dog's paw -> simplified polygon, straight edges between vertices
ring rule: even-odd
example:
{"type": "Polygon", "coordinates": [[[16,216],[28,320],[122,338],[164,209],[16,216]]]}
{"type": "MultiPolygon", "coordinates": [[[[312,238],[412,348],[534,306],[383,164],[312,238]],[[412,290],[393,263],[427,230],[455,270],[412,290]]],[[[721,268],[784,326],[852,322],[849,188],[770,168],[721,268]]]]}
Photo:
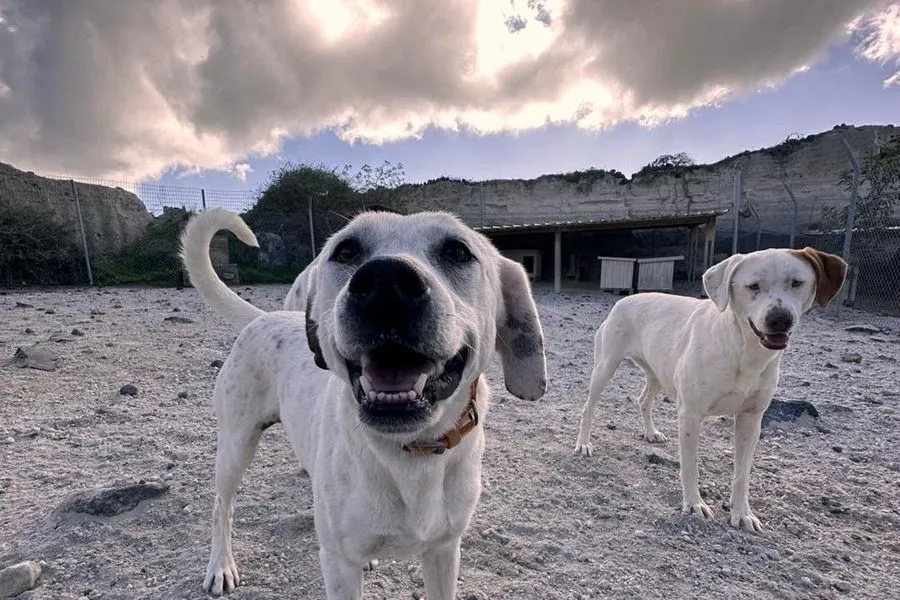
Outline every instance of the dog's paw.
{"type": "Polygon", "coordinates": [[[730,522],[733,527],[755,533],[759,533],[763,531],[763,527],[760,521],[752,512],[748,506],[739,510],[732,507],[730,522]]]}
{"type": "Polygon", "coordinates": [[[649,432],[644,431],[644,437],[648,442],[653,443],[664,443],[667,441],[667,437],[661,432],[656,430],[649,432]]]}
{"type": "Polygon", "coordinates": [[[583,440],[580,435],[575,446],[575,452],[590,457],[593,453],[593,448],[591,443],[587,440],[583,440]]]}
{"type": "Polygon", "coordinates": [[[365,564],[363,568],[364,571],[374,571],[375,569],[379,564],[379,560],[377,559],[373,559],[365,564]]]}
{"type": "Polygon", "coordinates": [[[233,557],[223,557],[218,560],[211,559],[207,569],[203,584],[203,589],[213,595],[218,596],[233,591],[240,583],[240,578],[233,557]]]}
{"type": "Polygon", "coordinates": [[[699,500],[695,503],[684,502],[682,506],[682,513],[687,514],[695,514],[705,519],[711,519],[715,516],[712,510],[703,500],[699,500]]]}

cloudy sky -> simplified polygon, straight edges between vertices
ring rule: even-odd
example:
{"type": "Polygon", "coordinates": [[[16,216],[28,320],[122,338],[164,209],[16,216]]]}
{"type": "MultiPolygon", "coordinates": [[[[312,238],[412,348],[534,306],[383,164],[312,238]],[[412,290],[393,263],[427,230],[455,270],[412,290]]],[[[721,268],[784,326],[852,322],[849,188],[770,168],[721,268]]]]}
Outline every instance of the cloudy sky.
{"type": "Polygon", "coordinates": [[[411,181],[444,175],[469,178],[529,177],[590,167],[615,168],[629,174],[660,154],[686,151],[702,162],[779,142],[792,133],[810,134],[841,124],[900,123],[900,3],[880,0],[165,0],[126,2],[120,0],[0,0],[0,161],[41,173],[222,188],[257,187],[282,160],[333,165],[402,162],[411,181]]]}

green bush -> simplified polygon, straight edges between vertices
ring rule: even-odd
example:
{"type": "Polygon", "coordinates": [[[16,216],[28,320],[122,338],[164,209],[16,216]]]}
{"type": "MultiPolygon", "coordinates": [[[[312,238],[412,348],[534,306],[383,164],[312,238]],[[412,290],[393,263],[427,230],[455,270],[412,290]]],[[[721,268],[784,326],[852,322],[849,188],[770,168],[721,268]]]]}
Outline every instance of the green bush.
{"type": "Polygon", "coordinates": [[[110,261],[98,265],[95,281],[107,285],[138,284],[172,284],[180,281],[182,264],[178,254],[180,246],[180,236],[186,222],[193,213],[182,208],[172,208],[166,207],[162,216],[156,218],[148,225],[144,237],[110,261]]]}
{"type": "Polygon", "coordinates": [[[74,230],[68,225],[55,222],[50,211],[31,207],[0,204],[0,283],[8,286],[25,284],[52,285],[69,285],[86,283],[84,256],[80,246],[76,243],[77,237],[74,230]]]}

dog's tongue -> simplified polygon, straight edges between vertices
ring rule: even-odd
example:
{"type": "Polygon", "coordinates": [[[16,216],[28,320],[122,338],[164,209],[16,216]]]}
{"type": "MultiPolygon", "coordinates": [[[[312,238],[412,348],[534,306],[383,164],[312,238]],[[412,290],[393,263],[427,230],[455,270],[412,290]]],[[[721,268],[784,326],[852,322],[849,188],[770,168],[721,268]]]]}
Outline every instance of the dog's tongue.
{"type": "Polygon", "coordinates": [[[423,373],[427,374],[420,366],[412,367],[388,367],[371,363],[363,366],[363,375],[367,377],[373,390],[380,392],[405,392],[414,389],[418,380],[423,373]]]}
{"type": "Polygon", "coordinates": [[[787,334],[783,334],[765,334],[764,337],[765,342],[769,345],[776,348],[784,348],[787,344],[789,340],[789,336],[787,334]]]}

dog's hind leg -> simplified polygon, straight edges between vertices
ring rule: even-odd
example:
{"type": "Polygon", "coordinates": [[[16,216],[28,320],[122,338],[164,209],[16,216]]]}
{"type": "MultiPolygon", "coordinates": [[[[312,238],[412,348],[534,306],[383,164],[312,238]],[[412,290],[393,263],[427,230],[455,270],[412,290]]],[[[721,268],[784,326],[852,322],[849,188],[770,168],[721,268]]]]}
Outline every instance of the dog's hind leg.
{"type": "Polygon", "coordinates": [[[218,435],[215,474],[216,495],[213,514],[211,553],[203,585],[204,589],[215,595],[229,592],[239,585],[240,580],[232,550],[232,531],[234,499],[243,475],[252,459],[264,428],[248,421],[238,423],[234,415],[225,415],[221,421],[218,435]]]}
{"type": "Polygon", "coordinates": [[[598,345],[595,354],[595,365],[592,372],[589,394],[583,406],[579,433],[575,447],[575,451],[587,456],[591,456],[593,451],[590,439],[594,410],[602,395],[603,391],[614,374],[620,361],[618,357],[613,358],[603,357],[598,345]]]}
{"type": "Polygon", "coordinates": [[[638,359],[633,359],[636,364],[644,371],[645,377],[645,384],[637,400],[643,423],[643,435],[646,440],[652,443],[662,443],[667,440],[666,436],[656,428],[652,415],[653,403],[661,389],[659,381],[648,365],[638,359]]]}

